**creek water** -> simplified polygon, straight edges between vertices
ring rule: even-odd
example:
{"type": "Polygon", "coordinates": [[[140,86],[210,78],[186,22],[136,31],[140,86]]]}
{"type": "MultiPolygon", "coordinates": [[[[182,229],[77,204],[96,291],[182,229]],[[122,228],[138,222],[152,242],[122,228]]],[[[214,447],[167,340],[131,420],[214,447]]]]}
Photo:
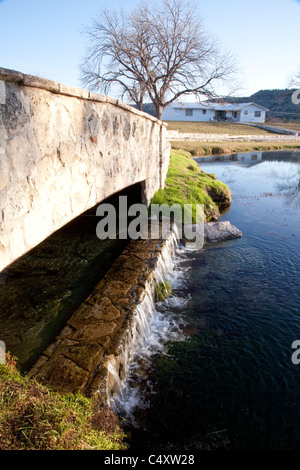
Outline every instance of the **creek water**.
{"type": "MultiPolygon", "coordinates": [[[[231,209],[219,219],[229,220],[243,232],[243,238],[205,247],[196,251],[170,245],[156,271],[156,281],[167,280],[172,284],[172,296],[166,300],[155,304],[149,291],[138,310],[134,346],[128,354],[131,358],[126,365],[126,380],[120,381],[118,392],[110,404],[125,420],[131,448],[171,450],[220,449],[300,449],[300,366],[292,362],[292,343],[300,338],[300,191],[300,152],[259,152],[197,159],[202,169],[226,183],[232,191],[231,209]]],[[[127,243],[107,240],[101,244],[95,235],[95,218],[86,215],[76,220],[0,274],[0,339],[5,339],[8,349],[18,356],[22,369],[26,370],[61,329],[71,314],[86,297],[127,243]]]]}
{"type": "MultiPolygon", "coordinates": [[[[190,252],[180,246],[174,259],[174,267],[169,270],[168,278],[173,287],[172,297],[151,307],[157,311],[161,322],[165,322],[167,332],[173,332],[173,336],[161,338],[159,349],[153,344],[141,344],[132,363],[132,372],[129,371],[123,397],[116,396],[113,406],[126,419],[132,448],[173,450],[218,449],[300,449],[300,365],[292,363],[292,343],[300,338],[300,152],[268,152],[201,158],[197,160],[204,171],[211,173],[228,185],[232,192],[232,203],[230,209],[220,220],[229,220],[243,232],[242,238],[214,245],[207,245],[201,250],[190,252]]],[[[156,329],[156,339],[161,333],[161,328],[156,329]]]]}

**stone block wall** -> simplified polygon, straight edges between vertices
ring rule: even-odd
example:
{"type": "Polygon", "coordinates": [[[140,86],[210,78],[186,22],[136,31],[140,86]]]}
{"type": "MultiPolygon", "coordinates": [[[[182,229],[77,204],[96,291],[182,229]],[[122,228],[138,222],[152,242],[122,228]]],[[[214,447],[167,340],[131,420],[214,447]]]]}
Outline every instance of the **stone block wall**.
{"type": "Polygon", "coordinates": [[[56,82],[0,68],[1,93],[0,98],[0,271],[8,265],[71,220],[107,197],[130,185],[144,181],[144,202],[148,204],[156,190],[163,186],[169,162],[170,147],[166,139],[166,128],[164,123],[117,100],[60,84],[56,82]]]}
{"type": "Polygon", "coordinates": [[[132,240],[88,297],[73,314],[61,332],[47,348],[27,374],[30,378],[34,377],[40,382],[62,393],[74,393],[79,392],[89,396],[100,393],[101,399],[106,401],[114,394],[116,386],[115,377],[111,374],[109,364],[114,364],[117,376],[124,378],[121,374],[126,373],[126,364],[130,357],[130,352],[133,346],[132,341],[135,319],[138,314],[137,309],[141,304],[148,290],[154,292],[155,278],[155,270],[166,246],[174,246],[173,237],[165,239],[132,240]]]}

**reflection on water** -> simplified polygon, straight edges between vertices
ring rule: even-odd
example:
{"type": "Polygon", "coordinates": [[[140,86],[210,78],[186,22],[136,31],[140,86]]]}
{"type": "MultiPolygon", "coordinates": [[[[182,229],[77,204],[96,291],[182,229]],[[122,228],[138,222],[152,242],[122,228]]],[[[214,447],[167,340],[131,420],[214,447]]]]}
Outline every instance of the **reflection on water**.
{"type": "Polygon", "coordinates": [[[229,220],[243,232],[243,238],[205,248],[199,252],[182,252],[178,254],[178,273],[183,273],[180,284],[173,283],[173,295],[188,301],[173,309],[190,327],[190,332],[185,341],[170,343],[166,354],[156,359],[150,379],[153,385],[153,394],[147,415],[143,414],[142,428],[133,434],[135,446],[151,449],[257,449],[300,449],[300,367],[291,363],[292,342],[300,337],[300,219],[299,188],[300,152],[258,152],[231,156],[197,158],[202,169],[228,184],[232,192],[232,206],[222,220],[229,220]]]}
{"type": "Polygon", "coordinates": [[[230,161],[233,162],[238,162],[252,165],[262,161],[263,152],[256,152],[252,153],[246,152],[248,153],[240,153],[229,155],[212,156],[206,157],[202,157],[198,159],[195,159],[196,161],[204,163],[215,161],[226,162],[230,161]]]}
{"type": "MultiPolygon", "coordinates": [[[[278,211],[283,204],[285,210],[293,210],[293,207],[298,207],[300,203],[300,161],[299,152],[294,151],[286,152],[271,152],[242,153],[228,156],[206,157],[195,159],[206,171],[216,173],[217,177],[227,184],[236,196],[244,199],[252,197],[258,198],[267,197],[272,197],[278,205],[278,211]]],[[[260,210],[260,205],[256,205],[255,210],[260,210]]],[[[298,215],[297,208],[294,216],[298,215]]],[[[263,210],[268,209],[263,205],[263,210]]]]}

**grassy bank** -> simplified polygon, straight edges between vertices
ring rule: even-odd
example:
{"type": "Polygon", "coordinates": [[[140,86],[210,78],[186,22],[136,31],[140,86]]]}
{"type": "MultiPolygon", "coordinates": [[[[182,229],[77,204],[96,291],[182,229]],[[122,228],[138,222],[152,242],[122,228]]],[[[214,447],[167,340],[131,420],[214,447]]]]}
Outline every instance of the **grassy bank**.
{"type": "Polygon", "coordinates": [[[226,142],[216,143],[212,142],[172,141],[171,143],[172,149],[179,151],[188,152],[193,156],[219,155],[226,154],[239,153],[255,151],[282,150],[287,149],[300,149],[300,142],[226,142]]]}
{"type": "MultiPolygon", "coordinates": [[[[204,208],[207,221],[213,220],[217,220],[220,214],[220,209],[224,208],[230,205],[231,197],[230,191],[226,185],[220,181],[216,180],[214,175],[208,174],[202,171],[194,160],[189,152],[176,150],[172,150],[170,162],[164,189],[156,192],[151,202],[153,204],[166,204],[170,205],[179,204],[182,208],[184,204],[200,204],[204,204],[204,208]]],[[[195,210],[192,215],[195,217],[195,210]]]]}
{"type": "Polygon", "coordinates": [[[1,404],[0,421],[0,450],[120,450],[124,448],[122,441],[124,436],[119,427],[118,421],[109,408],[91,399],[78,395],[71,395],[63,396],[39,384],[34,380],[30,380],[22,376],[16,369],[14,360],[9,357],[5,365],[0,364],[0,400],[1,404]]]}

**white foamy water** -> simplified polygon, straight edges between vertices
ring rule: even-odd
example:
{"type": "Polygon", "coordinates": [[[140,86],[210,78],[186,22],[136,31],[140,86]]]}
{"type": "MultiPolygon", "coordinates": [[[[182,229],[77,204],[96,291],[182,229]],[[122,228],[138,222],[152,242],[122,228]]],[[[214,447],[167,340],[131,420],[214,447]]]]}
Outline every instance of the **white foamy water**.
{"type": "MultiPolygon", "coordinates": [[[[134,425],[134,412],[137,408],[142,409],[147,408],[149,394],[153,393],[152,383],[147,379],[154,354],[166,354],[166,342],[171,341],[180,341],[185,339],[180,327],[184,323],[177,312],[189,299],[172,296],[161,302],[155,302],[153,291],[147,286],[144,298],[137,308],[130,336],[123,348],[120,359],[123,366],[123,379],[118,375],[116,363],[109,364],[109,370],[116,382],[116,393],[109,400],[109,404],[115,411],[124,416],[134,425]]],[[[169,281],[173,289],[178,286],[184,281],[185,271],[179,267],[185,252],[184,248],[178,249],[176,236],[172,234],[167,241],[157,265],[155,272],[155,282],[169,281]]]]}

